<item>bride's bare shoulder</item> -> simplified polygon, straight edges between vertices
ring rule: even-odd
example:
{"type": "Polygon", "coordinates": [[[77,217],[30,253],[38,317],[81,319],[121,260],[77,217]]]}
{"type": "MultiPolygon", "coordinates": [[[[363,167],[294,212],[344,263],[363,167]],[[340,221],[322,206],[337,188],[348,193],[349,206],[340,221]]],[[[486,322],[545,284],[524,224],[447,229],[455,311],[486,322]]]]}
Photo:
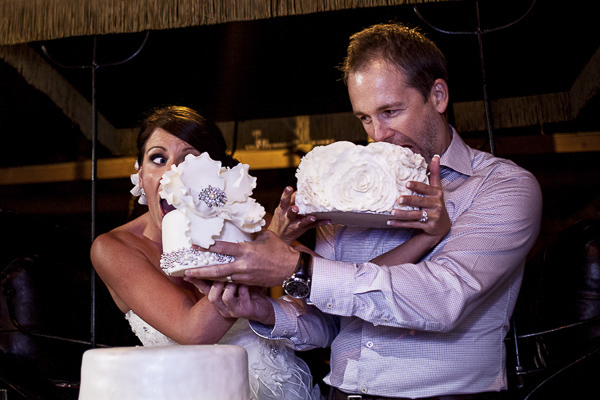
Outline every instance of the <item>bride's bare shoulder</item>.
{"type": "Polygon", "coordinates": [[[146,252],[146,248],[149,246],[148,242],[148,238],[144,236],[144,230],[145,226],[144,221],[138,219],[116,228],[106,233],[100,235],[94,240],[91,251],[92,260],[112,259],[114,257],[122,257],[127,254],[133,257],[136,253],[140,255],[146,252]]]}

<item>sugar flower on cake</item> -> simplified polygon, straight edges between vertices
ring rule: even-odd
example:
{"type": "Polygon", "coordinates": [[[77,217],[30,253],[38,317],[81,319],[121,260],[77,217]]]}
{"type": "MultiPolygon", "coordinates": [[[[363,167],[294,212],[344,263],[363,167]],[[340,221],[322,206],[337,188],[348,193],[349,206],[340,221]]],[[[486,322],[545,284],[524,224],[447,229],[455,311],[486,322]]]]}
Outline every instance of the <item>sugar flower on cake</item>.
{"type": "Polygon", "coordinates": [[[347,141],[339,141],[326,146],[319,146],[315,147],[303,157],[297,170],[296,175],[298,181],[297,188],[296,204],[300,209],[301,215],[306,207],[315,207],[315,211],[328,211],[334,208],[330,203],[331,197],[330,186],[331,182],[335,180],[335,168],[343,163],[343,153],[351,150],[356,146],[352,143],[347,141]]]}
{"type": "Polygon", "coordinates": [[[243,232],[249,233],[258,232],[265,223],[264,219],[265,211],[263,207],[250,197],[256,185],[256,178],[248,174],[249,166],[241,163],[232,168],[222,167],[221,162],[212,160],[207,153],[203,153],[199,156],[188,155],[182,163],[173,167],[163,175],[161,182],[162,190],[158,193],[164,199],[178,211],[183,213],[188,226],[186,234],[190,239],[194,237],[194,244],[206,248],[215,243],[215,238],[219,237],[224,229],[226,221],[234,225],[243,232]]]}
{"type": "Polygon", "coordinates": [[[334,178],[329,186],[332,193],[332,206],[338,211],[362,211],[391,210],[397,198],[397,191],[388,189],[396,187],[396,179],[385,158],[376,156],[366,157],[358,157],[354,147],[353,151],[343,153],[342,161],[335,170],[335,175],[344,179],[334,178]]]}

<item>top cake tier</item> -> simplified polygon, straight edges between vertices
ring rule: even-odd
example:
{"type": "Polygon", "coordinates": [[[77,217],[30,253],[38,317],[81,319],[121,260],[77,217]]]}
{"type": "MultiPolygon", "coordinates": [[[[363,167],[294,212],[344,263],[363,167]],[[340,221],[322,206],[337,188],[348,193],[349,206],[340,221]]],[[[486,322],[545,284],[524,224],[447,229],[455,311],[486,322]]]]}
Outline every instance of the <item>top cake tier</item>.
{"type": "Polygon", "coordinates": [[[413,153],[410,149],[388,143],[380,142],[371,143],[366,146],[358,145],[342,140],[326,146],[318,146],[303,157],[296,172],[297,182],[297,192],[295,201],[301,215],[323,212],[360,212],[389,214],[395,208],[406,208],[398,204],[398,198],[403,195],[415,194],[405,187],[408,181],[428,182],[426,162],[421,155],[413,153]]]}
{"type": "Polygon", "coordinates": [[[161,259],[161,267],[168,275],[182,276],[186,269],[199,267],[216,263],[232,262],[232,257],[195,250],[194,245],[206,249],[218,240],[237,242],[252,240],[252,234],[261,230],[264,222],[265,209],[251,197],[253,190],[256,186],[256,178],[249,175],[249,166],[241,163],[232,168],[223,167],[221,162],[211,159],[207,152],[197,156],[187,155],[184,161],[165,173],[161,180],[160,197],[169,205],[163,205],[163,210],[171,210],[163,217],[162,224],[163,253],[161,259]]]}

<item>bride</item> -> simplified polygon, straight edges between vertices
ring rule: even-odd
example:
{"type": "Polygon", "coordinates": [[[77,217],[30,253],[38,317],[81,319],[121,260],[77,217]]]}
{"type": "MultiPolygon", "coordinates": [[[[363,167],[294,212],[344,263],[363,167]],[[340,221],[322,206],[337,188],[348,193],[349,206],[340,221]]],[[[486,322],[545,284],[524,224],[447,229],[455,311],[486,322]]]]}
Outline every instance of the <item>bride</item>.
{"type": "Polygon", "coordinates": [[[232,167],[239,163],[226,153],[226,144],[218,127],[189,108],[170,106],[156,110],[143,121],[137,141],[139,172],[133,179],[136,186],[132,192],[140,197],[140,203],[148,205],[148,211],[136,219],[100,236],[94,241],[91,251],[92,262],[99,276],[107,286],[113,299],[144,346],[187,344],[236,344],[245,347],[248,353],[251,394],[252,399],[309,400],[320,399],[318,384],[313,386],[312,377],[307,366],[284,341],[263,339],[252,332],[247,321],[223,317],[203,295],[190,283],[181,278],[166,275],[159,266],[162,250],[161,222],[167,210],[159,195],[161,176],[173,166],[181,163],[188,154],[197,156],[206,151],[213,160],[221,161],[223,166],[232,167]]]}

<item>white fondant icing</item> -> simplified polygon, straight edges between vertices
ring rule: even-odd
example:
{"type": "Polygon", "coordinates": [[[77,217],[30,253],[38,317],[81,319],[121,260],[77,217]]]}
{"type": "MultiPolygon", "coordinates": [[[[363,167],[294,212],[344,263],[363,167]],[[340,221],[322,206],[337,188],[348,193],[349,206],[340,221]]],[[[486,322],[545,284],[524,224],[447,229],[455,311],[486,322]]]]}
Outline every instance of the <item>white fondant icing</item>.
{"type": "MultiPolygon", "coordinates": [[[[289,347],[287,340],[267,339],[256,335],[251,329],[247,320],[239,318],[218,343],[222,344],[242,346],[247,351],[250,391],[250,400],[321,400],[319,385],[313,385],[313,380],[308,367],[304,361],[295,355],[293,348],[289,347]]],[[[177,344],[147,323],[130,310],[126,315],[133,331],[140,340],[144,346],[173,346],[177,344]]]]}
{"type": "Polygon", "coordinates": [[[138,400],[196,400],[200,399],[223,400],[246,400],[250,399],[249,390],[247,353],[243,347],[231,345],[189,345],[185,346],[129,347],[105,348],[88,350],[83,354],[79,400],[113,400],[117,399],[138,400]]]}

